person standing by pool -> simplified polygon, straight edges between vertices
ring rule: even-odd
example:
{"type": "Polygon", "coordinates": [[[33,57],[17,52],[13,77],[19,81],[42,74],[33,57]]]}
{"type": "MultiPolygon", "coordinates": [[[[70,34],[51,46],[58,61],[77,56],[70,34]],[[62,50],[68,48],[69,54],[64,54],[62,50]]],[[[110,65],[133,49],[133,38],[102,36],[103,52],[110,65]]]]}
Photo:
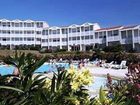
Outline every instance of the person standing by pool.
{"type": "Polygon", "coordinates": [[[82,70],[84,67],[84,62],[79,62],[78,67],[79,70],[82,70]]]}
{"type": "Polygon", "coordinates": [[[112,84],[112,79],[109,73],[107,73],[107,80],[108,84],[112,84]]]}
{"type": "Polygon", "coordinates": [[[19,76],[19,72],[18,68],[15,68],[13,72],[13,75],[18,76],[19,76]]]}

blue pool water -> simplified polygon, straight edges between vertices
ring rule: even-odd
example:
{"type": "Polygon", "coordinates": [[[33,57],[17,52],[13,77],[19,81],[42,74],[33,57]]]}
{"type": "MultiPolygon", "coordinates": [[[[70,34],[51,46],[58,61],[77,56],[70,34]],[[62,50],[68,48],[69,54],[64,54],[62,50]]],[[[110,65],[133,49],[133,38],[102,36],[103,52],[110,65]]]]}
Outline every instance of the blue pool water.
{"type": "MultiPolygon", "coordinates": [[[[51,64],[48,63],[44,64],[35,71],[36,72],[43,72],[41,73],[51,71],[56,71],[57,69],[57,67],[65,67],[66,69],[69,68],[69,64],[67,63],[61,63],[51,64]]],[[[13,66],[1,65],[0,66],[0,73],[1,75],[12,74],[15,68],[13,66]]]]}
{"type": "Polygon", "coordinates": [[[100,88],[102,85],[102,87],[106,87],[107,79],[108,78],[98,76],[94,76],[93,82],[92,85],[88,86],[88,89],[92,90],[96,90],[100,88]]]}
{"type": "Polygon", "coordinates": [[[68,69],[69,68],[69,64],[67,63],[62,63],[50,64],[48,63],[43,65],[34,72],[42,72],[55,71],[57,70],[57,67],[65,67],[65,69],[68,69]]]}
{"type": "MultiPolygon", "coordinates": [[[[43,65],[34,72],[43,72],[52,71],[56,71],[57,69],[57,67],[65,67],[67,70],[69,68],[69,64],[67,63],[63,63],[51,64],[47,63],[43,65]]],[[[104,87],[106,86],[107,80],[105,77],[100,77],[94,76],[92,85],[88,86],[88,89],[92,90],[96,90],[100,88],[101,86],[104,87]]],[[[1,75],[12,74],[14,69],[14,67],[10,66],[0,65],[0,73],[1,75]]],[[[76,65],[75,65],[76,67],[78,66],[76,65]]]]}
{"type": "Polygon", "coordinates": [[[13,66],[1,65],[0,66],[0,73],[1,75],[12,74],[14,69],[14,67],[13,66]]]}

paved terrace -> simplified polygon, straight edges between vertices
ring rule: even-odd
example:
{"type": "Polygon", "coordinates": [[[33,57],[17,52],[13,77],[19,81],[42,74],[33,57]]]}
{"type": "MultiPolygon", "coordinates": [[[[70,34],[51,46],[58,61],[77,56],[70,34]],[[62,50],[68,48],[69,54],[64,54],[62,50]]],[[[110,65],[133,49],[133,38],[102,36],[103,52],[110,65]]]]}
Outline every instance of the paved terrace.
{"type": "Polygon", "coordinates": [[[128,70],[126,69],[114,69],[108,68],[98,67],[92,66],[94,67],[87,67],[93,75],[94,76],[95,75],[96,77],[96,75],[100,76],[104,76],[107,75],[108,72],[111,76],[116,77],[123,78],[127,75],[124,74],[126,74],[128,70]]]}

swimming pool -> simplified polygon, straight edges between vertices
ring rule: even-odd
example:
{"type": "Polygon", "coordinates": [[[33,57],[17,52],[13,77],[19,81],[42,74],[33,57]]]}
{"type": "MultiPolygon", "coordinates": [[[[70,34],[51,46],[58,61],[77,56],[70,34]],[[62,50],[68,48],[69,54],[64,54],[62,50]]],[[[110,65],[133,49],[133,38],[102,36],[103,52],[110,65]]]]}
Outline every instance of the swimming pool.
{"type": "MultiPolygon", "coordinates": [[[[51,71],[56,71],[57,69],[57,67],[65,67],[67,70],[69,68],[69,64],[67,63],[58,63],[54,64],[50,63],[45,63],[34,72],[39,73],[43,72],[41,73],[51,71]]],[[[12,74],[15,68],[13,66],[7,65],[0,65],[0,74],[3,75],[12,74]]],[[[75,65],[76,67],[76,64],[75,65]]]]}
{"type": "MultiPolygon", "coordinates": [[[[58,69],[55,67],[65,67],[67,70],[69,68],[69,64],[67,63],[58,63],[54,64],[46,63],[44,64],[34,72],[40,73],[38,72],[42,73],[40,72],[56,71],[58,69]]],[[[92,85],[88,86],[87,88],[90,90],[98,90],[101,86],[104,87],[105,87],[107,79],[104,77],[93,76],[93,81],[92,85]]],[[[14,68],[15,67],[11,66],[0,65],[0,73],[1,75],[12,74],[14,69],[14,68]]],[[[75,64],[75,67],[77,67],[77,64],[75,64]]]]}
{"type": "Polygon", "coordinates": [[[87,87],[89,90],[98,90],[102,85],[102,87],[106,87],[107,79],[106,77],[96,76],[94,76],[93,79],[93,83],[87,87]]]}

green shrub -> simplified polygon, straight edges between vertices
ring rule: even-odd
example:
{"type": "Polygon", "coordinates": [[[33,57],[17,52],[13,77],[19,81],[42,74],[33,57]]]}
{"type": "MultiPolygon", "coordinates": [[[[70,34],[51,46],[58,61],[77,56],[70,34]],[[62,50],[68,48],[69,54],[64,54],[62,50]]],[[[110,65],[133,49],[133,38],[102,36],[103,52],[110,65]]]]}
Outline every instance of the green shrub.
{"type": "Polygon", "coordinates": [[[123,45],[116,45],[112,46],[107,46],[103,48],[103,51],[108,52],[117,52],[124,51],[123,47],[121,46],[123,45]]]}

